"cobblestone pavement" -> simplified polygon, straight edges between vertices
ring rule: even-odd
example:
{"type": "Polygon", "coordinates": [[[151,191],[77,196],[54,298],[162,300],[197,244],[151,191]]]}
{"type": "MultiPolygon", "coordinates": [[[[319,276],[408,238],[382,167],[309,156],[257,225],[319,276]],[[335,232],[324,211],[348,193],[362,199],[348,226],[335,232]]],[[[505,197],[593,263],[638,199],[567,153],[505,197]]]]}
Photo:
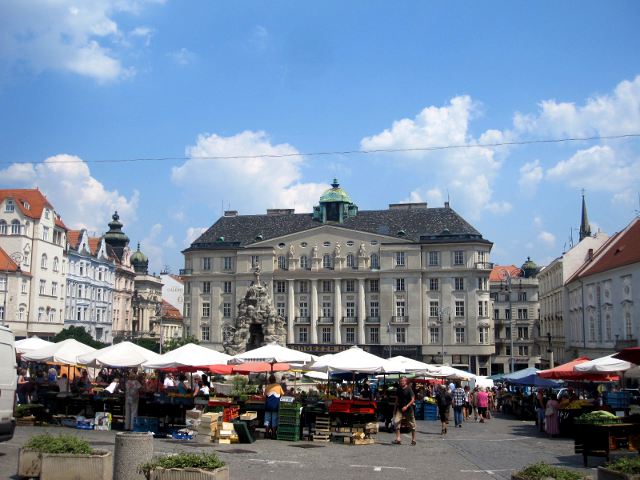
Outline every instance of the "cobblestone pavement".
{"type": "MultiPolygon", "coordinates": [[[[217,445],[197,440],[187,441],[156,439],[154,445],[155,454],[164,454],[182,451],[215,451],[229,464],[232,478],[236,480],[277,478],[291,480],[301,478],[305,480],[348,479],[438,479],[454,480],[509,479],[512,471],[537,461],[575,468],[595,477],[594,467],[602,463],[603,459],[590,457],[590,469],[582,469],[582,457],[573,453],[573,441],[569,439],[549,439],[537,433],[533,422],[519,421],[509,417],[497,417],[485,423],[465,423],[461,429],[450,426],[447,436],[440,436],[440,422],[418,421],[417,446],[410,446],[410,436],[403,435],[403,445],[392,445],[393,435],[385,432],[379,432],[376,445],[358,446],[324,443],[259,440],[252,444],[217,445]]],[[[19,427],[12,441],[0,444],[0,478],[16,478],[18,450],[31,435],[47,431],[53,433],[74,433],[86,439],[96,448],[114,450],[114,432],[83,431],[57,427],[19,427]]]]}

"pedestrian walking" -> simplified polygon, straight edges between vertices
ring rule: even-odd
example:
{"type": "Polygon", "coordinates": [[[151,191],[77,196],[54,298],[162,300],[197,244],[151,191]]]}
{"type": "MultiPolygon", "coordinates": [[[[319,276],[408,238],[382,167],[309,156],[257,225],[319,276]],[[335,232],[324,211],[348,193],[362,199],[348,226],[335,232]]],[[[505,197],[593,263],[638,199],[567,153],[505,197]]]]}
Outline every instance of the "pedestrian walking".
{"type": "Polygon", "coordinates": [[[142,387],[135,374],[131,373],[128,377],[128,379],[125,385],[125,430],[134,430],[135,420],[138,415],[139,392],[142,387]]]}
{"type": "Polygon", "coordinates": [[[395,430],[395,440],[392,441],[392,444],[401,445],[400,430],[403,418],[408,425],[411,431],[412,440],[410,445],[415,446],[416,444],[416,427],[414,411],[415,396],[406,377],[402,377],[400,380],[400,387],[397,392],[395,407],[394,411],[393,422],[395,430]]]}
{"type": "Polygon", "coordinates": [[[465,397],[466,399],[465,390],[460,386],[460,382],[457,382],[456,387],[454,391],[452,400],[454,413],[454,422],[456,428],[462,428],[462,424],[464,416],[463,411],[465,407],[465,397]]]}
{"type": "Polygon", "coordinates": [[[478,413],[479,422],[483,423],[487,417],[488,404],[489,398],[488,393],[481,386],[476,394],[476,405],[478,413]]]}
{"type": "Polygon", "coordinates": [[[449,389],[445,385],[441,385],[439,391],[436,396],[436,402],[441,422],[441,434],[444,435],[447,433],[447,429],[449,420],[449,411],[451,407],[452,401],[452,397],[449,389]]]}

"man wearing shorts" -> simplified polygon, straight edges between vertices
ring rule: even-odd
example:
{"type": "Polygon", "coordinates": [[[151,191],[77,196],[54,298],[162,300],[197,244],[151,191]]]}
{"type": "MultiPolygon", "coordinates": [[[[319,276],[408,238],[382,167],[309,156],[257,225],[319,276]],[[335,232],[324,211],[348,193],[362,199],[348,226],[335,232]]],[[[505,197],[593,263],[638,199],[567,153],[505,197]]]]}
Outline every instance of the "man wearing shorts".
{"type": "Polygon", "coordinates": [[[395,440],[391,443],[399,445],[401,444],[400,433],[400,429],[403,418],[410,428],[412,437],[411,445],[416,446],[416,427],[414,411],[415,396],[406,377],[402,377],[400,380],[400,388],[398,389],[395,406],[393,420],[395,431],[395,440]]]}

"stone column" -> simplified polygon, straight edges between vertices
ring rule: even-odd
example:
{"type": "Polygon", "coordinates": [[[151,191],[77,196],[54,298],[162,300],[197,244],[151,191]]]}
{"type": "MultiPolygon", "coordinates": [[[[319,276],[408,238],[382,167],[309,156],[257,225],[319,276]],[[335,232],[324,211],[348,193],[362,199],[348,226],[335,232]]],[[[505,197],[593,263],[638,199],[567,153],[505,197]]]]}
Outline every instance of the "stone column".
{"type": "Polygon", "coordinates": [[[338,345],[342,344],[341,339],[342,310],[341,285],[341,279],[336,279],[334,282],[335,286],[334,301],[334,325],[335,330],[334,343],[338,345]]]}
{"type": "Polygon", "coordinates": [[[311,344],[318,344],[318,330],[317,332],[318,324],[318,293],[317,280],[313,279],[311,282],[311,323],[310,328],[311,332],[311,344]]]}
{"type": "Polygon", "coordinates": [[[287,343],[295,343],[294,331],[295,313],[295,291],[294,287],[295,281],[293,280],[288,280],[288,309],[287,332],[287,343]]]}
{"type": "Polygon", "coordinates": [[[366,316],[365,286],[365,279],[359,278],[358,281],[358,321],[357,340],[359,344],[366,344],[365,328],[366,316]]]}

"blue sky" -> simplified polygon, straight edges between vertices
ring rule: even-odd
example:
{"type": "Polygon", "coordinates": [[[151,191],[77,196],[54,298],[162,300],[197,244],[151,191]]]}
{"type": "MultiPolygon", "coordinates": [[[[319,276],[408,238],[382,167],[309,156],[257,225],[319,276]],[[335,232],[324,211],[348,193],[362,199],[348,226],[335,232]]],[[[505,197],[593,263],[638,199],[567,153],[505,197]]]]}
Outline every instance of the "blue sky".
{"type": "Polygon", "coordinates": [[[168,264],[174,272],[182,266],[181,249],[218,218],[223,206],[249,215],[276,206],[308,212],[335,175],[361,209],[379,209],[397,201],[424,201],[440,207],[448,196],[453,207],[494,243],[493,262],[521,264],[528,255],[542,265],[562,253],[579,221],[581,188],[585,188],[592,224],[610,234],[623,228],[640,208],[640,139],[633,138],[487,148],[477,144],[640,133],[640,4],[632,1],[602,2],[353,1],[283,2],[132,0],[36,1],[4,0],[0,10],[0,187],[40,187],[48,196],[69,227],[102,232],[116,207],[133,242],[141,241],[155,271],[168,264]],[[469,148],[395,153],[312,156],[306,153],[385,149],[408,149],[462,144],[469,148]],[[247,155],[289,154],[285,159],[205,160],[194,157],[247,155]],[[168,157],[176,160],[107,163],[101,161],[168,157]]]}

